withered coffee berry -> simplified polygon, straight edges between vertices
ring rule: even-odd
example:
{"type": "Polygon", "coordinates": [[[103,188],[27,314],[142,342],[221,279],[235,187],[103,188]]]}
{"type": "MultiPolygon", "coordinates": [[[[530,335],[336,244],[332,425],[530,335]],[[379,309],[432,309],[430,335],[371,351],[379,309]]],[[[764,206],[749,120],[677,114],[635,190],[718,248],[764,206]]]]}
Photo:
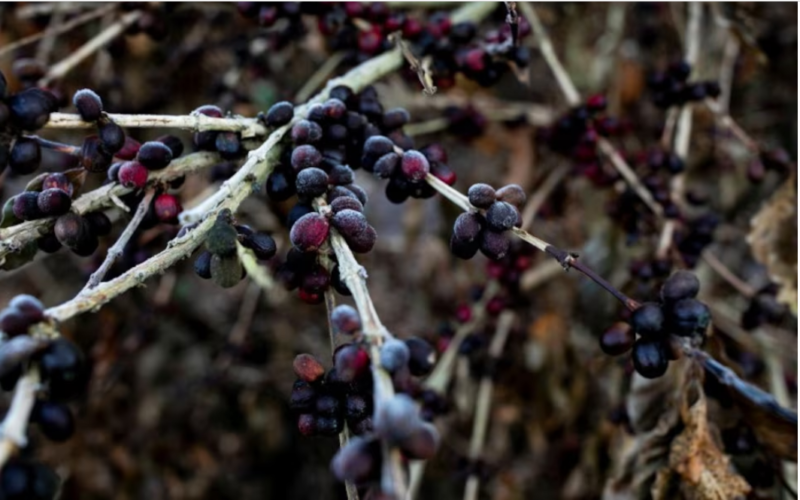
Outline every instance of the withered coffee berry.
{"type": "Polygon", "coordinates": [[[89,172],[106,172],[110,166],[112,161],[112,156],[104,148],[101,139],[97,136],[90,136],[85,139],[81,149],[80,165],[89,172]]]}
{"type": "Polygon", "coordinates": [[[96,93],[90,89],[83,89],[75,92],[73,99],[73,104],[76,108],[82,120],[90,122],[96,121],[101,117],[103,110],[103,106],[101,98],[96,93]]]}
{"type": "Polygon", "coordinates": [[[312,383],[320,380],[325,373],[325,370],[321,363],[313,356],[309,354],[301,354],[296,356],[293,362],[293,369],[298,378],[308,383],[312,383]]]}

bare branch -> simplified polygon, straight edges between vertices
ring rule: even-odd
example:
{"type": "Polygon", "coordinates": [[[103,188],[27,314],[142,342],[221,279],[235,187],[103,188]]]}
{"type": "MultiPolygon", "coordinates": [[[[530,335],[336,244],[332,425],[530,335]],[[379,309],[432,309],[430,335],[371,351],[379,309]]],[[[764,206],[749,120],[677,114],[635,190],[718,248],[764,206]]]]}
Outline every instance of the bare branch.
{"type": "Polygon", "coordinates": [[[20,377],[15,387],[14,396],[9,409],[2,423],[2,431],[0,435],[0,470],[17,449],[27,445],[26,428],[29,416],[35,401],[35,397],[39,382],[39,370],[34,367],[29,369],[27,373],[20,377]]]}
{"type": "MultiPolygon", "coordinates": [[[[216,118],[197,113],[176,116],[172,115],[148,115],[144,114],[134,115],[109,113],[105,115],[118,125],[125,128],[174,128],[195,131],[223,131],[240,132],[243,138],[248,138],[267,135],[267,130],[258,119],[240,117],[216,118]]],[[[60,113],[51,113],[49,121],[45,124],[44,128],[57,129],[89,129],[97,126],[92,122],[83,121],[79,114],[60,113]]]]}

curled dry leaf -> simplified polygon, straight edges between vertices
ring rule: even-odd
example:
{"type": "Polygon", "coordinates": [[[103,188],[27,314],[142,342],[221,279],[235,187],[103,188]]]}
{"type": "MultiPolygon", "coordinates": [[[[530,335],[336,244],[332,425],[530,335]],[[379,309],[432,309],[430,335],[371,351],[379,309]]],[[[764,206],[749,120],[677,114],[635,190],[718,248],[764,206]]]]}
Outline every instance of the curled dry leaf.
{"type": "Polygon", "coordinates": [[[778,300],[788,305],[795,315],[797,314],[798,292],[797,229],[797,194],[796,175],[792,174],[751,221],[751,230],[747,238],[756,259],[766,267],[771,279],[780,285],[778,300]]]}

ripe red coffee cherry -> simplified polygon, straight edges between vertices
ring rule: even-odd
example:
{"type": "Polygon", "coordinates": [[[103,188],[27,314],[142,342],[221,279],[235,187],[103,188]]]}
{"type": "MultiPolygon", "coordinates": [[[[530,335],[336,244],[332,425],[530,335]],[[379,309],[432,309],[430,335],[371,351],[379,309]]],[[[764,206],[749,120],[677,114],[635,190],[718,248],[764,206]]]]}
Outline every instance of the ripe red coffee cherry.
{"type": "Polygon", "coordinates": [[[334,308],[331,314],[331,322],[336,332],[343,334],[352,335],[361,329],[361,322],[360,317],[356,309],[349,305],[345,304],[340,304],[334,308]]]}
{"type": "Polygon", "coordinates": [[[177,197],[171,194],[163,193],[156,197],[154,204],[154,210],[156,215],[161,222],[168,223],[172,223],[177,222],[177,216],[182,211],[182,207],[177,197]]]}
{"type": "Polygon", "coordinates": [[[103,104],[101,99],[95,92],[90,89],[83,89],[75,92],[73,99],[73,104],[76,108],[83,121],[92,122],[96,121],[102,116],[103,108],[103,104]]]}
{"type": "Polygon", "coordinates": [[[312,252],[316,251],[324,244],[327,239],[329,231],[329,223],[323,216],[317,213],[310,213],[301,217],[295,222],[290,231],[290,239],[294,247],[304,252],[312,252]]]}
{"type": "Polygon", "coordinates": [[[119,169],[117,176],[120,183],[127,188],[136,189],[141,189],[146,185],[148,176],[148,170],[141,163],[134,161],[127,161],[119,169]]]}
{"type": "Polygon", "coordinates": [[[474,184],[469,188],[467,193],[470,204],[478,208],[487,209],[495,203],[496,199],[496,193],[494,189],[487,184],[479,183],[478,184],[474,184]]]}
{"type": "Polygon", "coordinates": [[[137,155],[137,161],[149,170],[160,170],[169,165],[173,158],[171,149],[163,143],[156,141],[150,141],[141,145],[137,155]]]}
{"type": "Polygon", "coordinates": [[[431,169],[428,161],[423,154],[415,150],[403,152],[400,167],[402,172],[406,178],[413,182],[422,181],[431,169]]]}
{"type": "Polygon", "coordinates": [[[313,383],[320,379],[325,374],[325,370],[321,363],[313,356],[309,354],[301,354],[296,356],[293,362],[293,369],[298,378],[308,383],[313,383]]]}
{"type": "Polygon", "coordinates": [[[266,122],[268,126],[275,127],[284,125],[290,122],[294,115],[294,106],[289,101],[282,101],[272,105],[269,109],[266,116],[266,122]]]}
{"type": "Polygon", "coordinates": [[[46,189],[40,193],[37,198],[38,209],[46,216],[59,216],[68,212],[71,207],[71,197],[64,191],[57,188],[53,188],[49,189],[46,189]]]}

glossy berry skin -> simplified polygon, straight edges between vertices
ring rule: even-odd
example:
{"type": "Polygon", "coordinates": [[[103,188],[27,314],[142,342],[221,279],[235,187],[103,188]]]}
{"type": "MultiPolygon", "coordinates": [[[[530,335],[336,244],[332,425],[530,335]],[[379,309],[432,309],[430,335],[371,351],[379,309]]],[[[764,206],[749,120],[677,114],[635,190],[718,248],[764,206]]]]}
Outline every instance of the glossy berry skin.
{"type": "Polygon", "coordinates": [[[631,313],[630,324],[635,332],[644,337],[659,337],[663,336],[664,320],[664,315],[660,305],[656,303],[651,302],[643,304],[631,313]]]}
{"type": "Polygon", "coordinates": [[[494,189],[487,184],[480,183],[471,185],[467,194],[470,204],[478,208],[487,209],[495,203],[496,199],[496,193],[494,189]]]}
{"type": "Polygon", "coordinates": [[[634,368],[641,376],[650,379],[657,378],[665,374],[668,367],[669,361],[662,341],[658,340],[651,340],[641,339],[636,341],[633,348],[632,357],[634,368]]]}
{"type": "Polygon", "coordinates": [[[269,260],[277,253],[277,247],[275,241],[269,234],[263,233],[254,233],[245,237],[242,243],[247,248],[252,249],[257,259],[262,260],[269,260]]]}
{"type": "Polygon", "coordinates": [[[101,99],[95,92],[90,89],[83,89],[76,92],[73,98],[73,104],[76,108],[83,121],[92,122],[96,121],[102,116],[103,108],[103,104],[101,99]]]}
{"type": "Polygon", "coordinates": [[[46,216],[59,216],[68,212],[71,207],[71,197],[64,191],[57,188],[53,188],[49,189],[46,189],[40,193],[37,198],[38,209],[46,216]]]}
{"type": "Polygon", "coordinates": [[[423,154],[415,150],[403,152],[400,164],[400,170],[406,178],[412,182],[418,182],[423,180],[430,171],[430,164],[423,154]]]}
{"type": "Polygon", "coordinates": [[[329,179],[327,173],[322,169],[315,167],[311,167],[302,169],[297,175],[295,185],[297,194],[301,197],[311,199],[322,195],[327,192],[329,179]]]}
{"type": "Polygon", "coordinates": [[[291,158],[291,164],[294,169],[298,173],[304,169],[319,166],[322,161],[322,155],[314,146],[306,144],[297,147],[292,151],[291,158]]]}
{"type": "Polygon", "coordinates": [[[148,177],[148,169],[138,162],[134,161],[129,161],[122,164],[120,167],[117,175],[119,183],[128,188],[133,189],[142,189],[146,185],[148,177]]]}
{"type": "Polygon", "coordinates": [[[329,223],[322,215],[315,213],[310,213],[301,217],[292,227],[290,231],[290,239],[294,247],[304,252],[311,252],[316,251],[324,244],[327,239],[329,231],[329,223]]]}
{"type": "Polygon", "coordinates": [[[45,216],[39,207],[38,203],[39,193],[31,191],[24,191],[13,198],[12,209],[14,216],[20,220],[27,221],[39,219],[45,216]]]}
{"type": "Polygon", "coordinates": [[[602,334],[600,338],[600,346],[602,351],[606,354],[613,356],[617,356],[628,352],[634,346],[635,336],[633,330],[629,324],[622,322],[618,322],[613,325],[602,334]]]}
{"type": "Polygon", "coordinates": [[[668,313],[668,322],[671,329],[675,334],[686,336],[696,333],[704,333],[711,320],[710,312],[707,306],[701,302],[695,299],[688,298],[679,300],[670,306],[668,313]]]}
{"type": "Polygon", "coordinates": [[[661,298],[666,303],[674,303],[681,299],[694,298],[699,291],[700,283],[695,274],[688,271],[678,271],[668,278],[665,282],[661,290],[661,298]]]}
{"type": "Polygon", "coordinates": [[[85,363],[83,354],[75,344],[65,338],[59,338],[52,341],[36,358],[41,372],[42,379],[49,382],[51,399],[62,399],[71,397],[79,393],[84,389],[87,378],[85,363]]]}
{"type": "Polygon", "coordinates": [[[161,222],[168,223],[176,223],[178,215],[182,210],[182,207],[177,197],[171,194],[163,193],[156,197],[153,204],[153,208],[156,215],[161,222]]]}
{"type": "Polygon", "coordinates": [[[284,125],[290,122],[294,116],[294,107],[289,101],[282,101],[272,105],[269,109],[266,116],[266,122],[268,126],[275,127],[284,125]]]}
{"type": "Polygon", "coordinates": [[[499,232],[511,229],[517,224],[519,217],[519,211],[512,205],[505,202],[495,202],[486,210],[485,219],[488,227],[495,231],[499,232]]]}
{"type": "Polygon", "coordinates": [[[35,171],[39,166],[41,158],[41,149],[37,141],[29,138],[21,137],[16,140],[10,152],[8,160],[8,165],[14,173],[21,175],[26,175],[35,171]]]}
{"type": "Polygon", "coordinates": [[[155,141],[150,141],[141,145],[137,155],[137,161],[149,170],[160,170],[169,165],[173,158],[171,149],[161,142],[155,141]]]}
{"type": "Polygon", "coordinates": [[[74,434],[75,426],[73,414],[69,408],[64,404],[41,400],[35,403],[31,413],[31,420],[38,424],[40,431],[50,440],[56,442],[63,442],[68,440],[74,434]]]}

